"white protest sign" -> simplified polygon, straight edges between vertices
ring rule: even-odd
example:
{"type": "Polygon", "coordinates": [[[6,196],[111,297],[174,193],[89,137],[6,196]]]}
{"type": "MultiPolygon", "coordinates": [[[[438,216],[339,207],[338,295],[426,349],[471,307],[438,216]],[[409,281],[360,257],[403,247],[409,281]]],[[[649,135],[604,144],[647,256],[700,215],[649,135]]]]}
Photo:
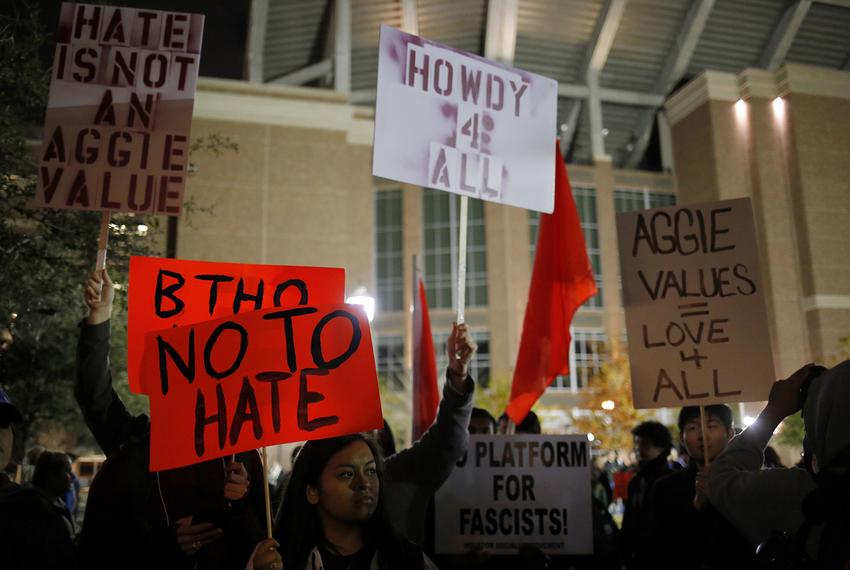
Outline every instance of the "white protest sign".
{"type": "Polygon", "coordinates": [[[688,205],[619,214],[617,223],[623,295],[626,317],[634,403],[636,409],[765,400],[775,378],[751,203],[747,198],[698,205],[688,205]]]}
{"type": "Polygon", "coordinates": [[[68,2],[61,5],[50,89],[44,125],[44,141],[40,152],[36,194],[32,205],[39,207],[180,215],[187,175],[192,113],[199,67],[204,15],[68,2]]]}
{"type": "Polygon", "coordinates": [[[591,507],[591,468],[588,442],[585,435],[557,436],[527,435],[477,435],[470,437],[468,451],[435,496],[435,551],[441,554],[461,554],[470,550],[482,548],[493,554],[515,554],[520,545],[532,546],[552,554],[591,554],[593,550],[591,507]]]}
{"type": "Polygon", "coordinates": [[[557,94],[557,81],[507,66],[382,25],[380,36],[373,165],[373,175],[407,183],[534,210],[551,213],[554,206],[554,172],[557,94]]]}

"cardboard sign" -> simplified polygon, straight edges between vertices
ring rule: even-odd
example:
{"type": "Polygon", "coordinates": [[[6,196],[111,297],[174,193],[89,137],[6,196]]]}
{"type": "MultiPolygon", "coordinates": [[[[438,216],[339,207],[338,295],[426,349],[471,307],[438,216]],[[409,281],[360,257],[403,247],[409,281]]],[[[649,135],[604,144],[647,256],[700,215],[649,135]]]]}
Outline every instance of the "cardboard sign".
{"type": "Polygon", "coordinates": [[[557,81],[517,69],[382,25],[380,39],[373,164],[373,175],[399,181],[548,213],[553,211],[557,90],[557,81]]]}
{"type": "Polygon", "coordinates": [[[340,304],[267,309],[150,333],[145,336],[144,374],[157,378],[150,387],[151,429],[151,471],[170,469],[268,445],[328,437],[379,428],[383,425],[376,370],[368,321],[361,306],[340,304]]]}
{"type": "Polygon", "coordinates": [[[63,2],[61,7],[52,77],[44,127],[44,138],[40,157],[34,206],[67,209],[118,211],[178,215],[181,210],[187,173],[193,103],[198,71],[204,19],[203,15],[63,2]]]}
{"type": "Polygon", "coordinates": [[[636,409],[765,400],[774,381],[774,371],[752,210],[749,198],[618,214],[617,223],[623,294],[628,336],[634,404],[636,409]]]}
{"type": "Polygon", "coordinates": [[[519,545],[530,545],[552,554],[590,554],[594,550],[591,511],[591,472],[589,446],[586,436],[496,435],[474,436],[470,440],[467,452],[435,495],[435,550],[442,554],[461,554],[473,549],[483,549],[493,554],[516,554],[519,545]]]}
{"type": "Polygon", "coordinates": [[[131,391],[135,393],[148,393],[148,383],[142,372],[143,345],[146,333],[170,327],[196,323],[214,318],[266,308],[339,303],[344,302],[344,269],[330,268],[208,262],[149,257],[132,257],[130,261],[130,276],[128,322],[128,378],[131,391]]]}

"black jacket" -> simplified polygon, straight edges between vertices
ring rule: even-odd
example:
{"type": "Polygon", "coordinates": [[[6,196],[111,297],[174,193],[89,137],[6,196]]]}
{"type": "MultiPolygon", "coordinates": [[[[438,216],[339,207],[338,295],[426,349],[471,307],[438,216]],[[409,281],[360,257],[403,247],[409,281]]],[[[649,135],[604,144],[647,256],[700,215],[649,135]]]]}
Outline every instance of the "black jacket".
{"type": "Polygon", "coordinates": [[[149,472],[150,424],[147,415],[132,416],[112,388],[108,357],[109,322],[93,326],[82,323],[78,352],[76,397],[89,427],[108,458],[97,474],[90,488],[80,540],[80,562],[85,568],[188,568],[224,570],[242,570],[257,543],[263,539],[264,501],[262,466],[257,451],[237,454],[236,459],[245,465],[251,481],[249,495],[244,500],[229,502],[224,498],[225,460],[217,459],[177,469],[153,473],[149,472]],[[181,552],[176,541],[176,520],[191,515],[194,523],[210,521],[223,530],[222,538],[189,557],[181,552]]]}
{"type": "Polygon", "coordinates": [[[707,502],[699,511],[694,507],[696,468],[692,466],[687,469],[675,472],[660,479],[652,487],[648,501],[648,515],[646,531],[642,539],[644,567],[656,569],[733,570],[750,568],[754,549],[711,504],[707,502]]]}
{"type": "Polygon", "coordinates": [[[0,472],[0,567],[4,570],[21,570],[35,568],[46,570],[72,570],[76,568],[76,553],[65,523],[61,514],[55,510],[46,497],[35,489],[22,487],[10,481],[5,473],[0,472]]]}

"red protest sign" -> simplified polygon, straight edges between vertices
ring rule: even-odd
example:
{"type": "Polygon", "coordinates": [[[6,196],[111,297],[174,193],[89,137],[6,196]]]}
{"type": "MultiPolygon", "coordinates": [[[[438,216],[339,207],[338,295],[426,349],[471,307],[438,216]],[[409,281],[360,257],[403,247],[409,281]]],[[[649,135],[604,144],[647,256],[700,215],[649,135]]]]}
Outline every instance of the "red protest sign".
{"type": "Polygon", "coordinates": [[[141,368],[146,333],[170,327],[185,325],[263,308],[342,303],[344,299],[344,269],[332,268],[208,262],[149,257],[132,257],[130,262],[128,326],[128,378],[131,391],[135,393],[148,393],[148,385],[141,368]]]}
{"type": "Polygon", "coordinates": [[[383,424],[376,370],[368,320],[361,306],[339,304],[266,309],[146,334],[143,366],[146,377],[156,378],[150,383],[151,435],[150,470],[155,471],[174,468],[264,446],[302,440],[323,438],[380,428],[383,424]]]}
{"type": "Polygon", "coordinates": [[[36,194],[33,203],[36,207],[131,212],[176,215],[181,211],[188,167],[189,135],[198,73],[204,15],[63,2],[60,12],[50,90],[45,119],[43,144],[40,152],[36,194]]]}

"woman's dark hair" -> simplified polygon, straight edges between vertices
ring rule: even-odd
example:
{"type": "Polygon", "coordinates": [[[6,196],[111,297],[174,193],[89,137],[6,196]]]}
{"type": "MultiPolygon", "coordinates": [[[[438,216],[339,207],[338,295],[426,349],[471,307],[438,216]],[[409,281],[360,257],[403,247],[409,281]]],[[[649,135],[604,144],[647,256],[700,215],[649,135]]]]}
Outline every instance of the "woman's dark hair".
{"type": "MultiPolygon", "coordinates": [[[[390,525],[386,511],[383,455],[379,446],[371,437],[359,433],[326,439],[308,441],[299,452],[286,488],[281,506],[276,515],[274,537],[280,543],[284,568],[303,568],[314,547],[321,544],[333,550],[333,546],[326,541],[317,508],[307,501],[306,492],[307,486],[318,487],[321,474],[333,456],[353,443],[360,441],[366,442],[375,458],[379,485],[378,501],[374,515],[363,524],[364,544],[374,547],[390,568],[409,566],[410,547],[390,525]]],[[[419,566],[421,566],[421,553],[419,553],[419,566]]]]}

